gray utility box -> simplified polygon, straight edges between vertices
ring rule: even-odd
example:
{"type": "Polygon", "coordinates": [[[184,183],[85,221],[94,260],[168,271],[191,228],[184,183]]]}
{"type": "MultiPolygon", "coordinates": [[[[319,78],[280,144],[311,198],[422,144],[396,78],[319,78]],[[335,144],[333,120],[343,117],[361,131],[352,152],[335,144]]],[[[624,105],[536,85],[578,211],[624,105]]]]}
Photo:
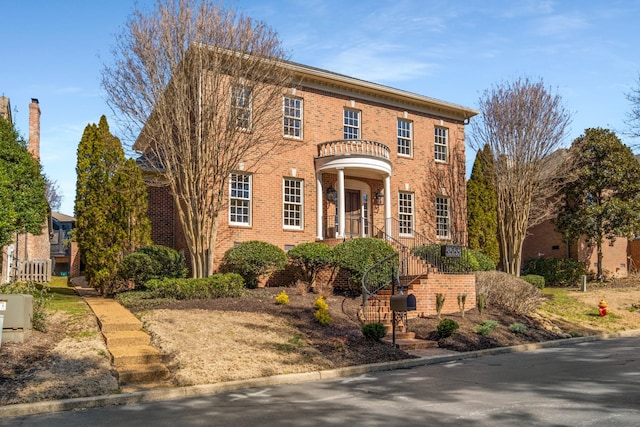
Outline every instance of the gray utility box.
{"type": "Polygon", "coordinates": [[[0,294],[0,315],[4,315],[2,335],[2,341],[7,342],[24,342],[30,335],[32,328],[33,304],[33,296],[28,294],[0,294]]]}

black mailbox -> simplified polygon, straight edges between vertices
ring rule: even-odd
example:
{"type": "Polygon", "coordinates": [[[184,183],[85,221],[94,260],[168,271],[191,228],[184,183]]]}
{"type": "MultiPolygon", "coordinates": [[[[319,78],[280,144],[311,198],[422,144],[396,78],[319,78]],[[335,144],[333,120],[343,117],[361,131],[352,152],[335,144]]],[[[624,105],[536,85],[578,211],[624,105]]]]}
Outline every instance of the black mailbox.
{"type": "Polygon", "coordinates": [[[411,311],[416,310],[416,299],[414,295],[410,294],[399,294],[397,295],[392,295],[390,299],[390,307],[392,311],[401,311],[399,312],[407,311],[411,311]]]}

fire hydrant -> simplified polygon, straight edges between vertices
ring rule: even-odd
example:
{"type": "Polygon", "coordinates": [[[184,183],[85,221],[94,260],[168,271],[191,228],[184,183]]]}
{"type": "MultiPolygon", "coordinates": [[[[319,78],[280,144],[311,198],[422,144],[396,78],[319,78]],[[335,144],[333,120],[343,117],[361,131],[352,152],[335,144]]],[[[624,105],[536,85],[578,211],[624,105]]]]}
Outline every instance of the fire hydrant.
{"type": "Polygon", "coordinates": [[[603,317],[607,315],[608,313],[608,307],[606,301],[603,299],[602,298],[598,305],[600,318],[601,317],[603,317]]]}

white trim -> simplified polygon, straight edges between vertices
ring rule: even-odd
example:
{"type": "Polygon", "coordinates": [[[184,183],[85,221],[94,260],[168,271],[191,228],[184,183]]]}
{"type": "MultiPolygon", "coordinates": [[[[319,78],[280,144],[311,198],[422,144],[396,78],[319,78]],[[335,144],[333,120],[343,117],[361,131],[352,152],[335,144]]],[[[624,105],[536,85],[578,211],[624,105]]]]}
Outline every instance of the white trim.
{"type": "Polygon", "coordinates": [[[283,229],[288,230],[304,230],[304,180],[299,178],[289,177],[283,177],[282,184],[282,223],[283,229]],[[300,203],[293,202],[289,202],[285,201],[285,183],[287,180],[300,183],[300,193],[299,195],[300,199],[300,203]],[[297,225],[285,225],[285,205],[287,203],[295,206],[299,206],[299,212],[300,216],[299,220],[300,224],[296,226],[297,225]]]}

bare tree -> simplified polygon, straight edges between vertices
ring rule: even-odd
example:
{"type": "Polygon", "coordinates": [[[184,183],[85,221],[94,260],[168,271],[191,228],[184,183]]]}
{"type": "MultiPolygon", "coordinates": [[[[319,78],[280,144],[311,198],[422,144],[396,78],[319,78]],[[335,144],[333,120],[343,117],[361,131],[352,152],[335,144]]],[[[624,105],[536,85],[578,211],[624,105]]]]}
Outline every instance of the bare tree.
{"type": "Polygon", "coordinates": [[[626,94],[627,99],[631,104],[631,111],[627,114],[626,123],[629,127],[628,134],[635,138],[640,138],[640,76],[639,74],[636,84],[638,85],[634,88],[632,88],[630,92],[626,94]]]}
{"type": "Polygon", "coordinates": [[[519,79],[513,82],[503,83],[485,91],[479,101],[482,118],[472,123],[472,146],[480,150],[486,143],[494,154],[495,184],[497,203],[498,229],[502,264],[506,272],[518,276],[520,272],[522,247],[528,228],[552,217],[560,201],[558,191],[566,173],[561,166],[565,165],[557,160],[559,156],[553,154],[560,148],[571,120],[570,113],[564,108],[560,95],[551,93],[541,81],[533,82],[528,79],[519,79]]]}
{"type": "Polygon", "coordinates": [[[52,211],[58,211],[61,206],[63,198],[60,188],[56,180],[52,180],[46,175],[44,175],[45,183],[45,196],[48,203],[52,211]]]}
{"type": "Polygon", "coordinates": [[[292,86],[292,75],[276,33],[263,24],[209,1],[183,0],[158,0],[154,11],[147,15],[138,9],[127,22],[124,33],[117,37],[113,65],[105,65],[102,81],[112,107],[120,119],[129,139],[137,139],[132,149],[144,154],[147,166],[155,171],[158,183],[168,186],[172,194],[189,249],[193,277],[204,277],[212,274],[219,213],[225,210],[225,192],[231,173],[240,170],[256,170],[261,159],[282,143],[281,132],[282,97],[285,89],[292,86]]]}

